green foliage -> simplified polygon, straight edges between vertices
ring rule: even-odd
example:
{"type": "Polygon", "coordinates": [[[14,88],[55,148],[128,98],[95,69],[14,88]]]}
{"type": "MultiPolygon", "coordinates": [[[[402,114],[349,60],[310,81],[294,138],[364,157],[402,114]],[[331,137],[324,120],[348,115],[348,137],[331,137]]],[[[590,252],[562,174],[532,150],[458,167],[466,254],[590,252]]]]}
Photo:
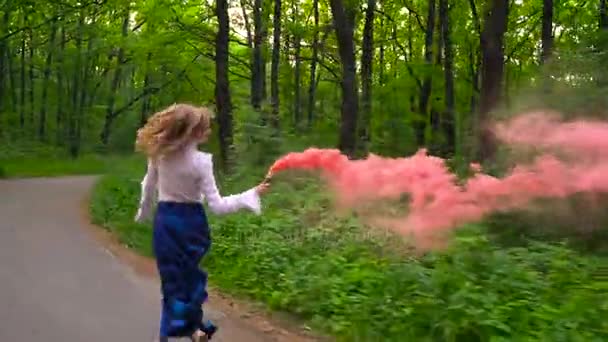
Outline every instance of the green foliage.
{"type": "MultiPolygon", "coordinates": [[[[406,246],[397,236],[370,231],[352,218],[336,216],[332,211],[329,197],[321,191],[322,187],[312,178],[294,174],[274,179],[273,192],[264,199],[265,213],[260,217],[245,213],[211,218],[214,245],[202,265],[210,271],[210,281],[225,291],[264,302],[272,309],[294,313],[314,326],[344,341],[512,341],[600,341],[608,338],[608,325],[604,318],[608,313],[607,289],[599,275],[607,260],[578,254],[564,245],[530,241],[526,247],[499,247],[481,233],[486,229],[475,225],[462,230],[448,250],[417,257],[408,254],[406,246]]],[[[141,169],[133,168],[128,172],[120,171],[107,176],[97,185],[90,209],[96,222],[117,233],[124,242],[145,254],[150,255],[150,228],[132,223],[138,199],[141,169]]],[[[242,191],[255,183],[264,170],[249,167],[240,169],[224,181],[223,193],[242,191]]]]}

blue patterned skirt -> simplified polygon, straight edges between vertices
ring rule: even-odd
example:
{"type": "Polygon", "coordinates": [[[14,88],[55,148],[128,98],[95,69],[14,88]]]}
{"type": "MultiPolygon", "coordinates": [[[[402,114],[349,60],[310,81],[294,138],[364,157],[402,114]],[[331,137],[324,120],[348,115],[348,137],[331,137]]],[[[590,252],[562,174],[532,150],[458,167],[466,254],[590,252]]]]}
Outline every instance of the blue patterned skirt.
{"type": "Polygon", "coordinates": [[[187,203],[159,202],[154,221],[154,229],[153,246],[159,274],[161,279],[162,301],[162,310],[160,322],[160,337],[183,337],[190,336],[195,330],[204,328],[202,320],[203,316],[202,305],[207,299],[207,274],[199,268],[199,263],[211,246],[210,230],[203,206],[199,203],[187,203]]]}

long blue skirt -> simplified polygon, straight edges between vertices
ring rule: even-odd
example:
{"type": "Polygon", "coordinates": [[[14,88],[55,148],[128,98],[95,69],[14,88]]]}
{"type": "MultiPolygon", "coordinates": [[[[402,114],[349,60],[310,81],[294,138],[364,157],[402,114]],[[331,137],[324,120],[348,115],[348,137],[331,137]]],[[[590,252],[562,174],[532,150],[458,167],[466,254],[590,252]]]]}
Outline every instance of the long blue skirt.
{"type": "Polygon", "coordinates": [[[154,230],[153,245],[159,274],[161,279],[162,301],[162,310],[160,322],[160,337],[183,337],[190,336],[197,329],[203,328],[203,317],[202,304],[207,300],[207,274],[199,268],[199,263],[211,246],[210,232],[206,215],[201,203],[187,203],[159,202],[154,220],[154,230]]]}

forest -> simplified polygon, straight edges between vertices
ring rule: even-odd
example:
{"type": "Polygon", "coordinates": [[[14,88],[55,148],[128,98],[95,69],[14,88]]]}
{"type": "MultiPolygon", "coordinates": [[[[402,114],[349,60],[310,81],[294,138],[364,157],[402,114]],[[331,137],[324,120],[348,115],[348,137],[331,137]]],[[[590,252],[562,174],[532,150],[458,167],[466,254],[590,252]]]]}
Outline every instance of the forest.
{"type": "MultiPolygon", "coordinates": [[[[608,8],[606,0],[395,0],[132,0],[0,0],[0,177],[103,173],[90,200],[91,220],[117,235],[128,247],[152,257],[150,228],[133,222],[145,164],[133,151],[136,132],[150,115],[177,101],[209,106],[215,113],[213,136],[206,149],[215,153],[222,193],[241,191],[261,179],[269,166],[279,155],[311,146],[337,148],[352,158],[363,158],[369,153],[395,157],[409,156],[421,148],[449,160],[456,173],[463,174],[469,162],[480,162],[495,175],[505,171],[502,147],[487,128],[495,120],[539,108],[559,111],[568,117],[608,117],[608,8]]],[[[213,284],[229,294],[265,304],[270,309],[289,313],[318,332],[348,341],[405,340],[438,341],[600,341],[608,339],[608,302],[606,205],[591,209],[579,197],[547,204],[554,210],[492,214],[481,222],[461,227],[448,250],[415,256],[392,234],[373,234],[355,217],[337,215],[331,208],[331,199],[314,176],[294,175],[277,180],[263,205],[269,209],[260,218],[242,214],[214,219],[214,250],[203,262],[213,284]]]]}

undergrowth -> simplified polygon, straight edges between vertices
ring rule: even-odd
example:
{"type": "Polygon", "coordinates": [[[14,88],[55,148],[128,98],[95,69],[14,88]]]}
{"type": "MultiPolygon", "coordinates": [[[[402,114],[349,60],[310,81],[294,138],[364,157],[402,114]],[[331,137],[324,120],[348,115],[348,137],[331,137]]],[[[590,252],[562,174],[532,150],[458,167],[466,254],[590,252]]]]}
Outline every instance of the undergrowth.
{"type": "MultiPolygon", "coordinates": [[[[227,293],[264,302],[269,308],[296,314],[317,329],[345,341],[605,341],[608,337],[608,280],[601,277],[606,260],[592,255],[583,255],[561,243],[530,241],[524,246],[500,246],[487,237],[485,226],[480,224],[461,229],[448,250],[419,256],[410,255],[400,239],[389,234],[371,234],[352,217],[336,215],[331,209],[331,201],[314,178],[292,175],[273,180],[273,191],[264,198],[264,215],[256,216],[245,212],[222,217],[211,216],[213,247],[202,264],[210,272],[210,281],[227,293]]],[[[113,231],[127,245],[151,257],[151,226],[133,223],[144,167],[133,163],[102,178],[95,189],[91,204],[91,211],[94,221],[113,231]]],[[[262,178],[266,170],[250,166],[221,181],[223,194],[246,190],[262,178]]],[[[509,222],[503,222],[502,229],[509,230],[509,222]]]]}

